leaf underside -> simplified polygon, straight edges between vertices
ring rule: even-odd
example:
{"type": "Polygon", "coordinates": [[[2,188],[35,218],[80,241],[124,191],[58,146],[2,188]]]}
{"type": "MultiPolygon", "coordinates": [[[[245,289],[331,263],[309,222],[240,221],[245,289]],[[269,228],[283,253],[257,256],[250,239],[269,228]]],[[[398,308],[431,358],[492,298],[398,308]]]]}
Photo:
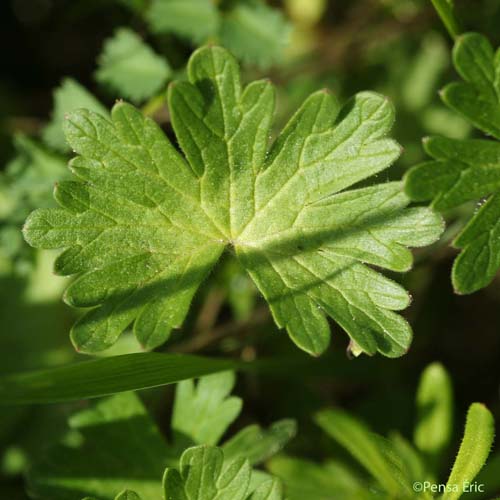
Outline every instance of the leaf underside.
{"type": "Polygon", "coordinates": [[[437,137],[426,139],[423,144],[427,152],[434,160],[423,163],[412,168],[406,177],[406,192],[415,201],[433,200],[432,204],[435,209],[444,211],[471,201],[478,201],[481,206],[452,243],[461,251],[453,265],[452,280],[455,291],[462,294],[472,293],[488,285],[492,280],[500,267],[500,145],[500,70],[500,49],[495,54],[489,42],[482,35],[470,33],[459,37],[453,51],[454,65],[464,81],[449,84],[442,92],[442,99],[449,107],[464,117],[473,125],[492,138],[488,139],[456,140],[437,137]]]}
{"type": "Polygon", "coordinates": [[[176,82],[169,87],[168,101],[172,124],[183,155],[177,151],[156,124],[129,104],[117,103],[109,119],[84,109],[70,114],[65,123],[66,138],[78,155],[69,165],[78,182],[59,182],[54,194],[61,208],[35,211],[28,219],[23,232],[30,245],[45,248],[66,248],[54,264],[58,275],[79,275],[65,292],[65,301],[72,306],[91,308],[74,326],[70,335],[77,350],[93,352],[108,348],[131,322],[138,340],[149,350],[165,342],[173,328],[181,327],[194,293],[227,247],[234,252],[269,304],[275,320],[301,349],[318,356],[328,346],[330,334],[327,317],[331,317],[350,335],[355,351],[396,357],[407,352],[412,332],[406,321],[395,312],[408,306],[410,297],[401,286],[370,268],[367,264],[400,272],[410,269],[413,257],[407,247],[427,245],[437,239],[442,230],[442,219],[427,208],[407,208],[409,200],[398,181],[349,190],[345,189],[389,167],[401,151],[397,143],[386,137],[394,119],[394,109],[384,97],[371,92],[359,93],[341,108],[333,96],[324,90],[310,95],[269,148],[268,143],[274,108],[274,89],[269,81],[256,81],[241,89],[237,64],[227,51],[218,47],[203,47],[195,52],[188,64],[188,81],[176,82]]]}

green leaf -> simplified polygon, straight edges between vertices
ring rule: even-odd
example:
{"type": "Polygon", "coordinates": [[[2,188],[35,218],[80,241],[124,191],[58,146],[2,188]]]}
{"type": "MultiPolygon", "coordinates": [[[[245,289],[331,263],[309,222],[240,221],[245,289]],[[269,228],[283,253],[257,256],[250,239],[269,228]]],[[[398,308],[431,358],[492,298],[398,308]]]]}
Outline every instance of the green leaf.
{"type": "MultiPolygon", "coordinates": [[[[56,180],[67,178],[69,173],[66,167],[66,162],[62,157],[47,150],[41,143],[21,134],[16,134],[13,139],[13,143],[16,153],[14,157],[5,167],[4,171],[0,173],[0,261],[4,260],[5,264],[0,263],[0,275],[10,267],[15,274],[25,276],[36,267],[36,260],[39,252],[34,252],[23,240],[20,230],[27,215],[35,208],[56,206],[52,194],[56,180]]],[[[50,272],[48,282],[56,282],[59,278],[53,278],[50,272]]],[[[22,328],[11,324],[11,329],[22,330],[22,328]]],[[[31,348],[27,352],[35,352],[31,348]]]]}
{"type": "Polygon", "coordinates": [[[328,409],[318,413],[315,418],[316,423],[330,436],[345,448],[378,482],[383,489],[390,495],[407,495],[412,491],[411,484],[412,479],[405,467],[404,463],[399,456],[391,442],[373,433],[361,422],[341,410],[328,409]]]}
{"type": "Polygon", "coordinates": [[[0,222],[6,219],[14,223],[22,222],[31,209],[37,208],[54,206],[54,201],[51,194],[56,180],[69,176],[66,167],[66,161],[60,155],[52,153],[45,148],[40,143],[21,134],[16,134],[13,141],[16,152],[14,159],[7,164],[4,172],[0,173],[0,222]]]}
{"type": "Polygon", "coordinates": [[[283,488],[281,482],[275,478],[264,482],[253,492],[249,498],[249,500],[281,500],[284,498],[283,493],[283,488]]]}
{"type": "MultiPolygon", "coordinates": [[[[29,489],[39,497],[54,500],[71,500],[87,495],[102,499],[112,499],[125,485],[146,499],[159,499],[161,495],[161,484],[160,479],[167,464],[168,450],[165,442],[140,401],[133,393],[124,393],[98,402],[93,408],[82,411],[73,416],[68,422],[74,433],[63,443],[52,448],[44,458],[32,467],[29,477],[29,489]]],[[[133,496],[128,496],[121,497],[132,500],[133,496]]]]}
{"type": "Polygon", "coordinates": [[[428,466],[424,462],[422,455],[413,447],[411,443],[398,432],[392,432],[390,436],[390,440],[395,451],[402,461],[404,470],[408,472],[409,483],[419,482],[428,477],[428,466]]]}
{"type": "Polygon", "coordinates": [[[448,106],[462,115],[475,126],[487,134],[500,139],[500,50],[494,51],[488,40],[482,35],[475,33],[468,33],[458,38],[453,50],[453,59],[456,70],[463,79],[465,83],[452,83],[445,87],[441,94],[443,100],[448,106]]]}
{"type": "MultiPolygon", "coordinates": [[[[35,496],[52,500],[67,500],[84,495],[92,495],[101,500],[112,500],[119,491],[118,499],[136,500],[135,493],[145,500],[158,500],[163,489],[161,479],[164,466],[176,467],[181,456],[181,474],[186,471],[188,476],[185,486],[181,484],[183,480],[175,469],[171,469],[164,474],[169,477],[166,499],[190,498],[190,489],[196,481],[198,472],[186,469],[200,461],[203,466],[202,474],[217,470],[219,458],[223,456],[223,449],[205,445],[184,452],[185,448],[180,446],[175,433],[173,443],[167,443],[160,434],[138,397],[132,393],[123,393],[100,401],[92,408],[78,412],[69,420],[71,430],[61,443],[51,447],[42,459],[35,461],[29,476],[30,489],[35,496]],[[131,489],[123,491],[124,486],[131,489]]],[[[258,500],[282,498],[280,484],[268,474],[251,470],[245,450],[234,450],[223,459],[220,481],[216,479],[216,488],[230,500],[232,493],[240,488],[238,481],[230,487],[224,481],[229,480],[244,467],[247,480],[244,499],[253,493],[258,500]]],[[[198,399],[192,408],[193,414],[183,416],[188,420],[196,416],[195,421],[204,430],[210,425],[220,428],[226,426],[227,420],[223,410],[220,414],[212,412],[213,406],[208,399],[210,395],[225,394],[227,388],[231,389],[233,380],[229,378],[227,371],[217,375],[204,377],[198,382],[198,394],[205,397],[204,401],[198,399]],[[215,389],[213,393],[206,392],[211,388],[215,389]]],[[[209,499],[213,489],[208,476],[200,477],[199,498],[209,499]]],[[[176,431],[178,406],[176,401],[181,398],[181,407],[188,397],[184,388],[176,393],[172,429],[176,431]]],[[[266,458],[278,450],[278,446],[267,450],[266,458]]],[[[255,449],[258,445],[248,439],[249,447],[255,449]]],[[[292,437],[281,437],[283,445],[292,437]]],[[[213,440],[213,434],[207,433],[206,440],[213,440]]],[[[201,443],[204,437],[197,433],[201,443]]]]}
{"type": "Polygon", "coordinates": [[[135,32],[126,28],[119,28],[113,36],[104,42],[103,50],[98,61],[99,66],[95,74],[97,81],[110,87],[119,97],[128,98],[134,102],[140,102],[158,92],[164,84],[171,71],[166,61],[155,53],[135,32]]]}
{"type": "Polygon", "coordinates": [[[431,0],[442,21],[449,33],[452,38],[456,38],[460,33],[460,27],[455,15],[454,10],[454,0],[431,0]]]}
{"type": "Polygon", "coordinates": [[[246,427],[224,443],[223,448],[226,457],[230,459],[242,456],[249,460],[251,465],[255,465],[263,462],[280,451],[295,435],[297,431],[295,420],[285,419],[274,423],[266,430],[255,424],[246,427]]]}
{"type": "Polygon", "coordinates": [[[173,33],[181,37],[187,38],[196,43],[202,42],[216,33],[219,21],[219,14],[212,0],[152,0],[150,7],[146,14],[150,28],[153,33],[173,33]]]}
{"type": "Polygon", "coordinates": [[[65,78],[54,92],[54,106],[50,123],[43,129],[43,139],[49,146],[59,151],[66,152],[70,150],[70,147],[66,141],[62,128],[65,117],[68,113],[80,108],[91,110],[104,116],[109,115],[105,107],[89,92],[77,82],[70,78],[65,78]]]}
{"type": "Polygon", "coordinates": [[[485,463],[490,452],[494,439],[494,423],[493,416],[485,406],[479,403],[473,403],[470,407],[468,412],[463,439],[456,459],[449,477],[447,484],[447,491],[441,496],[442,500],[455,500],[460,497],[463,491],[462,485],[472,482],[485,463]]]}
{"type": "Polygon", "coordinates": [[[334,498],[338,500],[365,500],[379,497],[372,495],[364,482],[343,464],[331,460],[321,464],[316,464],[310,461],[294,457],[278,456],[271,459],[267,465],[270,472],[278,477],[283,481],[286,491],[288,500],[329,500],[334,498]]]}
{"type": "Polygon", "coordinates": [[[35,211],[27,220],[23,234],[31,245],[46,248],[66,248],[54,265],[58,274],[80,276],[66,289],[65,302],[77,307],[92,307],[72,329],[71,338],[78,351],[93,352],[108,348],[132,321],[136,336],[147,349],[163,344],[172,329],[181,325],[198,285],[210,271],[226,247],[231,247],[270,305],[275,320],[301,349],[317,356],[327,348],[330,334],[327,315],[339,323],[351,337],[354,351],[396,357],[405,353],[411,341],[411,328],[395,311],[408,307],[410,297],[401,286],[368,267],[366,263],[397,271],[409,270],[413,261],[408,246],[421,246],[434,242],[442,231],[442,219],[427,208],[406,208],[409,202],[399,181],[345,191],[349,187],[387,168],[399,156],[400,146],[386,137],[395,116],[389,101],[375,93],[360,92],[341,109],[333,95],[323,91],[312,94],[295,114],[268,151],[268,140],[274,108],[274,89],[268,81],[256,81],[241,89],[237,62],[221,47],[203,47],[195,52],[188,63],[188,81],[171,84],[168,98],[172,124],[185,158],[171,144],[157,125],[131,106],[120,102],[112,110],[112,122],[85,109],[71,114],[65,125],[67,139],[78,154],[70,168],[81,181],[60,183],[55,194],[61,209],[35,211]]]}
{"type": "Polygon", "coordinates": [[[252,0],[245,2],[236,2],[229,11],[222,13],[219,37],[221,44],[226,47],[239,59],[246,63],[255,64],[261,68],[265,68],[278,61],[283,55],[283,51],[289,41],[291,28],[290,24],[286,21],[280,10],[269,7],[260,0],[252,0]]]}
{"type": "Polygon", "coordinates": [[[229,396],[234,386],[235,377],[233,372],[228,371],[204,377],[200,379],[196,386],[193,380],[185,380],[177,385],[175,402],[173,412],[172,427],[180,437],[188,437],[193,444],[204,444],[215,445],[230,425],[237,417],[241,410],[242,402],[240,398],[229,396]]]}
{"type": "MultiPolygon", "coordinates": [[[[433,208],[443,211],[456,207],[466,202],[490,197],[454,240],[453,245],[461,251],[453,266],[452,280],[455,291],[462,294],[472,293],[488,285],[500,267],[500,228],[497,223],[500,216],[500,201],[498,193],[500,188],[500,143],[493,140],[455,140],[436,137],[424,140],[425,151],[435,159],[413,167],[406,176],[406,193],[415,201],[433,200],[433,208]]],[[[442,97],[445,103],[486,133],[500,139],[500,50],[495,57],[490,44],[482,35],[470,33],[460,37],[455,45],[453,55],[455,67],[466,83],[452,83],[443,90],[442,97]]]]}
{"type": "Polygon", "coordinates": [[[125,490],[117,496],[115,500],[141,500],[141,497],[136,493],[130,490],[125,490]]]}
{"type": "Polygon", "coordinates": [[[432,204],[435,209],[443,211],[459,206],[466,202],[480,199],[500,189],[500,143],[488,140],[475,139],[465,140],[450,139],[442,137],[433,137],[424,139],[424,147],[427,153],[435,159],[413,167],[406,177],[406,191],[415,201],[433,200],[432,204]]]}
{"type": "Polygon", "coordinates": [[[10,375],[0,378],[0,403],[4,405],[15,404],[47,403],[98,397],[124,391],[144,389],[173,383],[187,379],[234,368],[235,363],[229,360],[220,360],[188,355],[183,355],[152,353],[136,353],[85,361],[50,369],[10,375]]]}
{"type": "Polygon", "coordinates": [[[440,363],[433,363],[426,368],[422,374],[416,397],[417,411],[418,415],[414,433],[414,441],[418,449],[436,463],[449,444],[453,430],[453,394],[451,380],[445,368],[440,363]]]}
{"type": "MultiPolygon", "coordinates": [[[[459,140],[437,137],[428,139],[424,143],[427,153],[434,157],[435,161],[426,162],[412,168],[406,177],[406,191],[412,199],[419,201],[433,199],[433,208],[440,210],[448,210],[469,201],[481,199],[499,191],[500,187],[500,143],[489,140],[474,139],[468,140],[459,140]]],[[[498,194],[494,194],[471,219],[452,244],[462,250],[453,267],[452,279],[455,290],[459,293],[471,293],[482,288],[490,283],[500,267],[500,235],[497,223],[500,212],[500,204],[498,194]]]]}
{"type": "Polygon", "coordinates": [[[186,450],[181,457],[179,471],[168,467],[164,476],[164,495],[166,500],[242,500],[246,499],[250,480],[251,469],[247,460],[239,459],[225,464],[223,451],[219,448],[208,446],[197,446],[186,450]]]}

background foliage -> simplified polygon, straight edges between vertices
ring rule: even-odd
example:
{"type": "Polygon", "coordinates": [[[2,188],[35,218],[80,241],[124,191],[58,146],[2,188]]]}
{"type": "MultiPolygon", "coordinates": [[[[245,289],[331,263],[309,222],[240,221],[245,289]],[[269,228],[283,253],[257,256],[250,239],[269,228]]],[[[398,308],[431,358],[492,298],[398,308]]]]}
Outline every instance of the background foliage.
{"type": "MultiPolygon", "coordinates": [[[[183,78],[188,57],[199,44],[209,41],[224,44],[241,62],[244,83],[269,76],[279,90],[274,135],[310,93],[326,86],[342,101],[367,88],[389,95],[397,111],[392,135],[405,150],[394,166],[373,178],[376,183],[399,179],[411,166],[429,160],[421,144],[422,137],[436,135],[454,139],[484,138],[471,124],[443,104],[437,91],[459,78],[451,62],[452,42],[428,0],[286,0],[265,5],[253,0],[228,1],[58,0],[8,0],[0,4],[0,38],[3,49],[0,85],[0,350],[0,373],[5,374],[58,365],[87,358],[74,352],[67,334],[78,313],[60,300],[68,281],[52,274],[53,253],[28,248],[19,231],[27,215],[35,208],[55,206],[51,193],[55,180],[72,180],[65,166],[71,154],[60,128],[65,114],[77,105],[107,114],[117,98],[128,99],[157,121],[170,138],[174,138],[163,92],[169,80],[183,78]]],[[[327,405],[350,413],[383,436],[396,430],[424,451],[414,398],[423,369],[436,360],[445,366],[453,382],[455,402],[448,446],[439,446],[440,477],[446,477],[460,442],[465,414],[473,401],[484,402],[500,422],[500,343],[499,326],[500,281],[497,275],[489,286],[467,296],[454,295],[449,273],[457,252],[448,245],[475,213],[483,200],[476,200],[446,212],[448,227],[442,239],[431,247],[415,251],[415,269],[404,275],[390,275],[412,293],[412,305],[404,314],[413,327],[415,337],[409,352],[401,359],[362,356],[352,361],[345,355],[349,341],[339,327],[332,325],[332,343],[319,362],[298,351],[273,324],[268,308],[235,260],[223,259],[201,287],[183,325],[159,351],[220,356],[242,361],[276,356],[295,368],[239,374],[234,392],[245,401],[242,412],[229,429],[228,437],[255,421],[266,428],[277,419],[296,419],[299,433],[288,445],[285,453],[302,458],[301,470],[317,477],[318,470],[305,468],[307,464],[327,463],[333,456],[342,466],[361,472],[348,453],[323,433],[310,416],[327,405]]],[[[93,411],[86,401],[47,406],[6,408],[0,413],[0,498],[26,499],[24,471],[46,454],[47,447],[64,439],[68,417],[82,411],[93,411]]],[[[500,5],[496,0],[466,1],[455,1],[463,30],[483,33],[495,48],[499,45],[500,5]]],[[[162,434],[169,437],[173,389],[168,387],[141,392],[141,397],[162,434]]],[[[141,348],[127,331],[116,345],[98,356],[138,352],[141,348]]],[[[494,488],[500,461],[495,454],[487,473],[494,488]]],[[[273,458],[273,472],[288,465],[273,458]]]]}

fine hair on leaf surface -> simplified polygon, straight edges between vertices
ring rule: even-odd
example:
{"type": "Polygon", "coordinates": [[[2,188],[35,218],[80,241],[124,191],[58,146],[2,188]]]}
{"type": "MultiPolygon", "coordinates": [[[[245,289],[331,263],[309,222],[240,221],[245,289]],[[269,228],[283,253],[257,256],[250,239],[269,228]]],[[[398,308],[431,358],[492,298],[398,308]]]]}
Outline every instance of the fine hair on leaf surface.
{"type": "MultiPolygon", "coordinates": [[[[463,485],[472,482],[485,463],[490,453],[494,438],[494,420],[492,415],[486,407],[480,403],[473,403],[468,410],[463,439],[454,464],[448,480],[448,485],[463,485]]],[[[442,497],[442,500],[455,500],[461,496],[461,492],[446,491],[442,497]]]]}
{"type": "Polygon", "coordinates": [[[352,186],[389,167],[400,154],[400,146],[387,136],[394,119],[394,111],[387,99],[373,92],[359,92],[342,107],[331,93],[322,90],[309,96],[271,145],[267,144],[274,111],[274,88],[268,80],[254,81],[242,89],[237,63],[227,51],[215,46],[198,49],[188,61],[188,81],[177,81],[169,86],[168,101],[172,124],[183,155],[177,151],[156,124],[127,103],[116,103],[109,119],[84,109],[69,114],[64,126],[67,140],[78,155],[69,166],[79,181],[60,182],[54,193],[61,208],[33,212],[23,230],[29,244],[44,248],[66,248],[54,264],[57,274],[78,276],[66,290],[65,301],[72,306],[91,308],[74,326],[70,336],[77,350],[92,353],[112,346],[125,328],[133,322],[135,335],[145,348],[153,349],[166,341],[172,329],[181,326],[196,290],[227,247],[232,250],[269,304],[276,324],[303,350],[317,356],[327,348],[330,337],[329,316],[351,336],[352,352],[398,357],[407,351],[413,334],[407,322],[396,312],[407,307],[411,299],[403,287],[367,266],[373,265],[394,271],[407,271],[413,263],[409,247],[425,246],[436,240],[442,232],[442,219],[426,207],[407,208],[409,201],[398,181],[347,190],[352,186]]]}

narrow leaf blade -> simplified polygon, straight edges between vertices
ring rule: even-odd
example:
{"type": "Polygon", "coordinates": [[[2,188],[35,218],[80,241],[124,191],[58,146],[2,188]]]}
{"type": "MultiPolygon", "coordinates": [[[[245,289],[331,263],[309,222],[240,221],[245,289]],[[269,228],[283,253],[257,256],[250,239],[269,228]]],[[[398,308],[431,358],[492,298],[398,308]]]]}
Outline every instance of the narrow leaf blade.
{"type": "Polygon", "coordinates": [[[40,404],[98,397],[124,391],[137,390],[175,383],[187,379],[236,368],[232,360],[212,359],[188,355],[149,353],[136,353],[76,363],[56,368],[6,376],[0,379],[0,400],[2,404],[40,404]]]}
{"type": "Polygon", "coordinates": [[[492,415],[488,409],[483,405],[479,403],[473,403],[470,407],[467,416],[466,424],[463,439],[456,459],[447,483],[447,490],[443,495],[441,500],[455,500],[459,498],[463,491],[462,485],[472,482],[485,463],[490,452],[494,437],[494,420],[492,415]]]}
{"type": "Polygon", "coordinates": [[[330,436],[349,451],[363,467],[365,467],[384,489],[388,493],[395,495],[410,492],[408,484],[411,478],[404,477],[402,469],[403,465],[394,448],[390,446],[390,442],[373,433],[362,423],[341,410],[328,409],[318,413],[315,419],[318,425],[330,436]]]}

